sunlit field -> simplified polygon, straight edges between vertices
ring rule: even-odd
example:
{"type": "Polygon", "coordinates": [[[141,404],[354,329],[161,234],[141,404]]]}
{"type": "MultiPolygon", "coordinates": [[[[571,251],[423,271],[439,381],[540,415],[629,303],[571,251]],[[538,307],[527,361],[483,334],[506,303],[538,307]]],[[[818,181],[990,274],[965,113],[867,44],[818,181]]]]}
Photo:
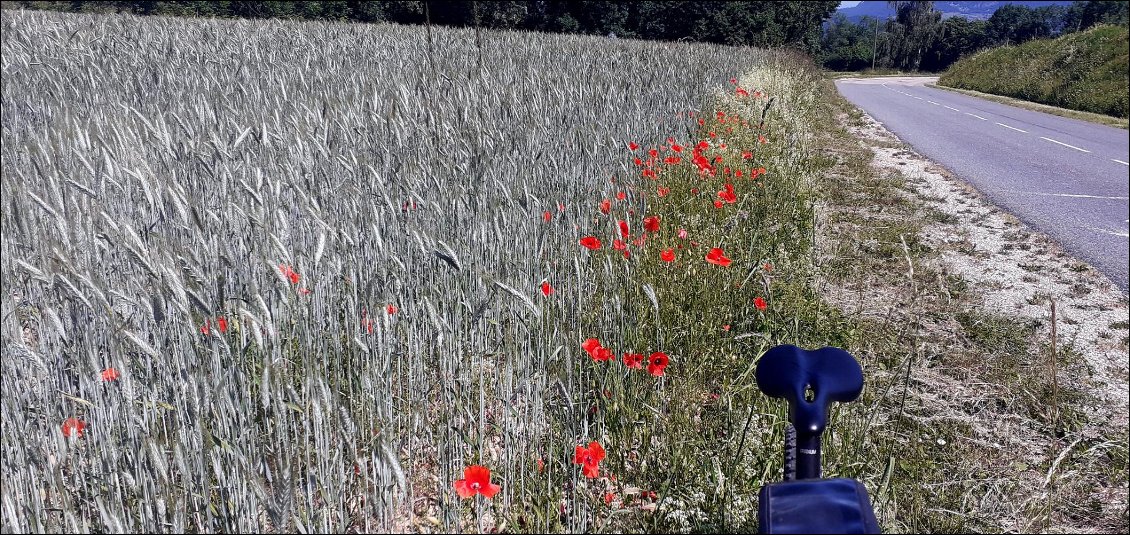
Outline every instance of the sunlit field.
{"type": "MultiPolygon", "coordinates": [[[[753,374],[755,358],[774,344],[844,345],[842,319],[813,296],[806,269],[813,230],[812,151],[805,129],[815,109],[815,72],[799,57],[756,49],[565,36],[379,25],[80,16],[4,11],[2,17],[2,400],[3,532],[499,531],[542,532],[738,530],[755,528],[757,488],[780,477],[785,409],[757,392],[753,374]]],[[[864,458],[868,420],[848,408],[825,443],[827,463],[864,458]]],[[[883,469],[847,461],[838,474],[875,481],[883,469]]]]}

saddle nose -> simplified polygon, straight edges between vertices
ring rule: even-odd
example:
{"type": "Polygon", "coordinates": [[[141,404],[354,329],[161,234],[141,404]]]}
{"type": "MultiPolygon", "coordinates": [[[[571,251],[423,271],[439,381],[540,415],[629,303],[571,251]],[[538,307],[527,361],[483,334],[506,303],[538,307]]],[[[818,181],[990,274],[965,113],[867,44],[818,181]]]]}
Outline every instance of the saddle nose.
{"type": "Polygon", "coordinates": [[[827,347],[810,351],[791,345],[780,345],[771,349],[763,355],[758,364],[755,373],[759,389],[770,397],[787,399],[790,418],[799,435],[817,436],[822,433],[827,423],[827,413],[831,402],[850,402],[859,397],[863,386],[863,378],[861,366],[851,354],[839,348],[827,347]]]}

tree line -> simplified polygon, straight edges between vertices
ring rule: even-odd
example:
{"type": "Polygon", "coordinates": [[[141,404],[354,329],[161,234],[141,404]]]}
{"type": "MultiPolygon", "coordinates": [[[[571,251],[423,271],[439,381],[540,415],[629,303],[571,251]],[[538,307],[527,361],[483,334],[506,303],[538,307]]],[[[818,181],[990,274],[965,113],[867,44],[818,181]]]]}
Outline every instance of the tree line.
{"type": "Polygon", "coordinates": [[[646,1],[624,2],[609,0],[541,0],[507,1],[400,0],[375,2],[355,0],[325,1],[166,1],[141,0],[91,1],[73,0],[69,1],[28,1],[6,2],[7,6],[75,12],[113,12],[152,15],[248,18],[274,18],[418,24],[431,23],[440,25],[567,33],[578,33],[655,40],[683,40],[763,47],[791,47],[813,54],[819,53],[823,23],[835,11],[839,1],[646,1]]]}
{"type": "Polygon", "coordinates": [[[856,23],[834,13],[839,1],[690,1],[542,0],[497,1],[447,0],[388,0],[379,2],[358,0],[305,1],[184,0],[174,1],[140,0],[83,1],[4,1],[4,7],[99,13],[113,12],[146,15],[348,21],[372,23],[386,22],[588,34],[652,40],[695,41],[762,47],[788,47],[805,51],[831,70],[856,71],[872,68],[940,72],[965,55],[984,49],[1083,30],[1100,23],[1127,25],[1127,1],[1076,1],[1071,6],[1052,5],[1036,8],[1006,3],[987,20],[979,21],[958,17],[944,19],[931,1],[888,1],[898,14],[885,22],[868,16],[856,23]]]}
{"type": "Polygon", "coordinates": [[[962,56],[984,49],[1005,45],[1014,45],[1040,38],[1048,38],[1087,29],[1097,24],[1127,25],[1129,3],[1121,1],[1077,1],[1070,5],[1051,5],[1035,8],[1014,4],[1007,4],[996,10],[988,20],[971,20],[961,17],[943,19],[930,1],[887,2],[897,9],[897,15],[886,22],[865,16],[855,24],[842,15],[835,15],[826,26],[820,48],[820,58],[826,68],[842,71],[858,71],[871,68],[942,72],[962,56]]]}

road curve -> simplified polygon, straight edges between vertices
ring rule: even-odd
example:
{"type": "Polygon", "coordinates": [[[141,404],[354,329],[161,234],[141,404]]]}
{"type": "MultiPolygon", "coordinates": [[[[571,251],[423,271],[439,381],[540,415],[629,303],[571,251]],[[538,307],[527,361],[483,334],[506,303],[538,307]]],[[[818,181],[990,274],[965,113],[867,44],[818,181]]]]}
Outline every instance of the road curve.
{"type": "Polygon", "coordinates": [[[1071,253],[1093,265],[1126,293],[1130,279],[1130,249],[1128,245],[1130,218],[1130,134],[1125,130],[1013,107],[924,85],[936,81],[936,77],[879,77],[838,79],[835,86],[846,99],[861,108],[918,152],[940,164],[987,196],[992,202],[1059,242],[1071,253]]]}

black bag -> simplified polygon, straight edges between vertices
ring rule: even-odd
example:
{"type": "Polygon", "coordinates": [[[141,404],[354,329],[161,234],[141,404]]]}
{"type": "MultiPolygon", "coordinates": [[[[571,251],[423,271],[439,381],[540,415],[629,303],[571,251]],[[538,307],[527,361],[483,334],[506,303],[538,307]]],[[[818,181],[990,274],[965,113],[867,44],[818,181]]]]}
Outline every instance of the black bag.
{"type": "Polygon", "coordinates": [[[762,487],[759,494],[759,505],[760,533],[789,534],[855,533],[881,533],[866,490],[861,483],[853,479],[838,478],[793,481],[769,484],[762,487]]]}

